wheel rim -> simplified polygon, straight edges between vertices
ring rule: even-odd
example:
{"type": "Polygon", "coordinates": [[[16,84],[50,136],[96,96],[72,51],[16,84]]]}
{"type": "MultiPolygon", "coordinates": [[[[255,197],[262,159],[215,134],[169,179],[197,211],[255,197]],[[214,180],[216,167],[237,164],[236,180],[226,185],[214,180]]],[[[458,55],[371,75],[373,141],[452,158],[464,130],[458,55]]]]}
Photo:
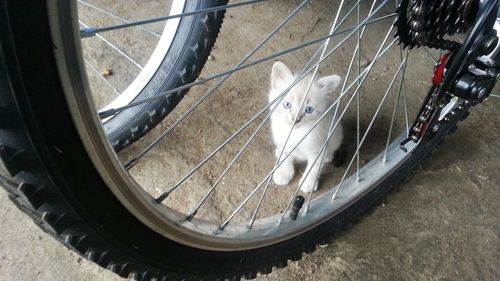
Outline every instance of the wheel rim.
{"type": "MultiPolygon", "coordinates": [[[[221,229],[225,222],[215,224],[201,219],[194,218],[190,221],[186,220],[186,215],[157,203],[153,197],[141,188],[137,182],[126,170],[107,144],[94,108],[92,108],[92,100],[87,92],[78,99],[74,91],[67,91],[73,116],[81,129],[82,138],[96,166],[112,190],[127,208],[146,224],[168,238],[198,248],[221,250],[243,250],[273,244],[294,237],[319,225],[347,208],[369,192],[388,175],[408,159],[412,155],[399,149],[399,145],[407,133],[405,132],[391,141],[390,133],[385,148],[363,167],[348,177],[348,168],[337,186],[315,198],[309,197],[307,203],[307,213],[303,212],[298,220],[294,221],[288,218],[290,203],[283,213],[255,220],[250,230],[247,223],[228,223],[221,229]],[[364,179],[359,181],[360,176],[364,179]]],[[[71,62],[67,57],[56,53],[60,65],[65,68],[75,65],[80,65],[80,71],[72,77],[66,77],[69,83],[75,83],[75,79],[79,79],[86,84],[85,74],[81,67],[84,64],[79,53],[79,40],[77,28],[72,28],[72,37],[61,37],[61,43],[66,47],[76,46],[71,62]]],[[[401,61],[383,101],[388,94],[400,72],[406,68],[406,61],[401,53],[401,61]]],[[[358,130],[356,152],[349,165],[359,161],[359,149],[366,137],[361,138],[358,130]]],[[[392,33],[392,28],[386,35],[385,40],[376,54],[375,58],[384,53],[386,42],[392,33]]],[[[67,13],[75,7],[74,3],[57,7],[61,14],[67,13]]],[[[403,87],[400,86],[394,111],[395,113],[400,98],[403,87]]],[[[54,23],[53,32],[61,33],[62,26],[54,23]]],[[[347,88],[355,87],[357,81],[353,81],[349,86],[343,85],[347,88]]],[[[417,146],[410,143],[409,152],[417,146]]],[[[61,23],[61,18],[56,18],[60,21],[51,20],[55,23],[61,23]]],[[[353,34],[362,28],[358,25],[353,34]]],[[[360,96],[353,94],[351,100],[360,96]]],[[[311,66],[310,72],[317,71],[311,66]]],[[[373,123],[369,124],[367,134],[373,123]]],[[[392,119],[389,132],[392,131],[392,119]]],[[[368,65],[375,65],[375,61],[368,65]]],[[[337,15],[334,21],[339,20],[337,15]]],[[[69,52],[67,47],[64,52],[69,52]]],[[[89,89],[85,86],[81,89],[89,89]]]]}

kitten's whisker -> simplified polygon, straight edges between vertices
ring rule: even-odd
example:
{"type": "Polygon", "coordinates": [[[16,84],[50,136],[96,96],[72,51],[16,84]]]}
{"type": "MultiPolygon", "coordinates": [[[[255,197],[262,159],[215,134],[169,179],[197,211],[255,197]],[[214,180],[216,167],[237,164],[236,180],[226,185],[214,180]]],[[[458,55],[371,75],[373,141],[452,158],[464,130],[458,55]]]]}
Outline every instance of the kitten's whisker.
{"type": "Polygon", "coordinates": [[[388,95],[394,84],[397,77],[401,71],[403,67],[403,66],[406,62],[406,58],[403,62],[401,62],[396,73],[390,83],[385,93],[370,122],[366,131],[361,140],[359,145],[356,150],[354,155],[349,163],[348,167],[347,167],[345,172],[332,197],[332,202],[336,197],[339,191],[340,190],[350,168],[356,158],[356,156],[359,152],[361,147],[363,144],[375,121],[375,120],[379,113],[388,95]]]}

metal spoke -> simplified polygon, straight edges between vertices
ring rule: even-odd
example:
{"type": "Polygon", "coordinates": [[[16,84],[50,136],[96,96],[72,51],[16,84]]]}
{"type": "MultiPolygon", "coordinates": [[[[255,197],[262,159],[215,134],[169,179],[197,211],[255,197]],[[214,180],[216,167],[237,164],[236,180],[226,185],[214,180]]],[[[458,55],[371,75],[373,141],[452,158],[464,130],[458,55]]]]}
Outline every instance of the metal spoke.
{"type": "MultiPolygon", "coordinates": [[[[406,69],[406,62],[405,64],[405,68],[402,74],[402,77],[400,86],[399,90],[400,92],[402,91],[404,110],[404,114],[407,134],[409,134],[410,127],[409,126],[409,122],[408,111],[406,95],[406,83],[405,79],[406,69]]],[[[404,48],[400,47],[400,60],[402,63],[403,59],[403,49],[404,48]]],[[[412,49],[408,49],[407,52],[406,56],[407,58],[412,49]]]]}
{"type": "MultiPolygon", "coordinates": [[[[349,86],[334,102],[319,118],[291,150],[291,152],[287,153],[280,162],[278,166],[282,164],[293,152],[302,142],[309,134],[326,116],[340,100],[341,98],[345,96],[348,91],[354,86],[361,77],[359,77],[349,85],[349,86]]],[[[278,167],[274,167],[265,177],[253,190],[245,199],[236,209],[219,227],[219,231],[223,231],[230,221],[243,207],[263,185],[275,171],[278,167]]],[[[381,57],[395,44],[396,40],[394,40],[376,57],[376,61],[381,57]]],[[[362,71],[363,80],[366,78],[368,73],[371,69],[370,67],[362,71]]],[[[347,108],[342,112],[341,117],[347,110],[347,108]]],[[[326,138],[328,139],[334,134],[332,133],[326,138]]],[[[354,95],[353,96],[348,103],[352,102],[354,95]]],[[[384,1],[385,4],[388,1],[384,1]]],[[[358,92],[358,89],[355,90],[358,92]]]]}
{"type": "Polygon", "coordinates": [[[407,104],[406,91],[405,83],[403,81],[403,98],[404,112],[405,116],[406,132],[409,133],[410,127],[409,123],[408,110],[407,104]]]}
{"type": "Polygon", "coordinates": [[[243,146],[233,158],[231,162],[227,166],[209,190],[202,199],[197,205],[189,214],[186,218],[186,220],[191,220],[197,213],[203,204],[205,203],[209,196],[210,196],[227,173],[234,165],[248,146],[260,131],[263,127],[276,108],[279,104],[278,102],[273,109],[268,113],[264,119],[259,125],[258,127],[243,146]]]}
{"type": "MultiPolygon", "coordinates": [[[[275,165],[274,167],[266,176],[252,191],[240,204],[226,220],[219,226],[218,231],[222,231],[234,217],[244,206],[266,182],[270,179],[272,175],[275,171],[291,154],[295,149],[320,122],[327,115],[329,111],[333,109],[333,107],[336,103],[340,102],[340,100],[344,95],[341,94],[333,104],[325,111],[319,119],[313,126],[313,127],[306,132],[303,138],[298,142],[296,146],[294,146],[291,152],[287,153],[281,160],[278,165],[275,165]]],[[[353,82],[348,89],[346,93],[351,89],[355,82],[353,82]]]]}
{"type": "MultiPolygon", "coordinates": [[[[275,105],[261,122],[254,132],[234,157],[230,163],[219,177],[214,184],[197,205],[190,213],[186,218],[186,220],[191,220],[195,216],[199,209],[208,198],[215,189],[218,184],[221,180],[233,166],[235,162],[239,159],[241,155],[246,149],[251,142],[260,131],[273,113],[276,108],[280,104],[281,100],[275,103],[275,105]]],[[[310,64],[317,55],[318,54],[314,54],[311,59],[306,65],[306,67],[301,71],[303,72],[307,69],[310,64]]]]}
{"type": "MultiPolygon", "coordinates": [[[[138,161],[152,149],[174,129],[189,115],[204,101],[214,93],[234,72],[230,72],[220,80],[216,84],[216,85],[206,92],[184,113],[166,130],[149,145],[140,153],[123,166],[128,170],[134,166],[138,161]]],[[[265,43],[305,6],[308,0],[305,0],[293,11],[277,26],[253,49],[234,67],[238,67],[242,65],[264,45],[265,43]]]]}
{"type": "Polygon", "coordinates": [[[332,197],[332,202],[336,197],[339,191],[340,190],[349,170],[354,161],[356,156],[359,152],[359,151],[372,127],[376,118],[378,115],[389,93],[392,88],[397,77],[401,71],[404,64],[405,64],[406,60],[402,61],[404,62],[401,62],[396,73],[393,78],[388,87],[373,117],[370,122],[366,131],[360,143],[355,152],[355,154],[351,160],[343,176],[332,197]]]}
{"type": "MultiPolygon", "coordinates": [[[[295,123],[300,114],[300,110],[303,106],[307,98],[320,66],[319,63],[315,68],[306,90],[306,93],[300,103],[299,110],[295,116],[294,115],[294,120],[288,134],[280,153],[277,157],[275,162],[274,167],[277,167],[279,160],[283,154],[287,145],[291,135],[296,123],[295,123]]],[[[257,205],[249,222],[247,226],[250,230],[252,227],[261,205],[269,187],[271,180],[270,176],[266,183],[263,191],[257,205]]],[[[331,28],[329,33],[330,37],[336,29],[339,16],[341,11],[344,4],[344,0],[340,3],[331,28]]],[[[321,49],[321,53],[319,59],[321,60],[324,56],[330,42],[330,38],[328,38],[321,49]]],[[[357,5],[359,9],[359,1],[357,5]]]]}
{"type": "MultiPolygon", "coordinates": [[[[294,47],[278,52],[266,57],[257,60],[250,63],[239,66],[207,77],[166,91],[158,95],[142,99],[139,101],[133,102],[127,105],[99,112],[100,119],[103,119],[114,115],[122,111],[148,102],[167,97],[170,95],[189,88],[205,83],[209,81],[226,75],[230,73],[236,72],[264,62],[284,55],[306,47],[312,45],[324,42],[326,39],[345,33],[357,30],[358,26],[354,26],[340,31],[336,32],[331,36],[327,35],[298,45],[294,47]]],[[[362,26],[364,26],[388,19],[398,15],[395,13],[387,15],[383,16],[362,23],[362,26]]]]}
{"type": "MultiPolygon", "coordinates": [[[[334,115],[329,131],[328,135],[312,165],[316,163],[320,156],[321,155],[323,159],[324,152],[329,142],[331,137],[340,123],[344,115],[352,102],[355,98],[359,97],[361,87],[371,71],[373,67],[378,60],[381,54],[385,53],[384,47],[394,27],[391,26],[377,52],[373,60],[370,64],[365,71],[367,71],[366,75],[364,75],[363,79],[359,80],[359,75],[357,81],[357,87],[353,95],[348,102],[334,124],[333,125],[333,120],[335,120],[335,115],[334,115]]],[[[295,198],[303,183],[304,182],[300,183],[291,199],[286,207],[282,213],[282,215],[278,221],[280,225],[286,214],[286,210],[290,208],[295,198]]],[[[305,172],[304,178],[308,176],[312,168],[305,172]]],[[[308,210],[309,206],[306,206],[307,209],[303,209],[305,214],[308,210]]],[[[393,45],[395,41],[393,41],[389,46],[389,47],[393,45]]],[[[316,180],[317,180],[319,173],[316,176],[316,180]]],[[[355,58],[355,52],[352,57],[355,58]]],[[[312,191],[309,196],[312,197],[312,191]]],[[[310,203],[310,199],[308,199],[308,204],[310,203]]],[[[354,155],[353,160],[357,157],[354,155]]],[[[358,144],[358,148],[360,147],[358,144]]],[[[349,170],[349,168],[346,169],[349,170]]]]}
{"type": "Polygon", "coordinates": [[[434,58],[430,52],[427,47],[425,47],[423,48],[427,56],[434,64],[434,65],[438,63],[437,62],[435,58],[434,58]]]}
{"type": "Polygon", "coordinates": [[[171,19],[178,18],[200,14],[205,14],[211,12],[215,12],[228,9],[246,5],[253,4],[260,2],[266,1],[268,0],[251,0],[247,1],[243,1],[220,6],[197,10],[174,15],[165,16],[143,20],[121,24],[112,26],[96,28],[87,27],[81,30],[80,33],[81,37],[84,38],[90,37],[96,35],[99,33],[127,28],[137,26],[159,22],[164,21],[171,19]]]}
{"type": "Polygon", "coordinates": [[[386,146],[383,159],[384,164],[387,160],[387,155],[391,136],[394,123],[394,121],[397,110],[401,96],[404,80],[406,69],[409,52],[408,50],[404,59],[404,63],[405,61],[403,68],[402,73],[399,90],[394,107],[390,123],[389,132],[388,134],[386,146]]]}
{"type": "MultiPolygon", "coordinates": [[[[315,67],[323,62],[327,58],[332,54],[350,38],[361,26],[359,26],[351,32],[334,47],[328,53],[325,57],[321,59],[304,73],[299,77],[286,89],[266,106],[262,109],[253,117],[224,142],[208,156],[197,165],[187,174],[178,182],[170,189],[159,196],[156,200],[159,203],[166,199],[169,195],[172,192],[176,189],[197,170],[217,153],[228,143],[238,135],[272,105],[284,96],[286,93],[311,72],[313,71],[315,67]]],[[[377,9],[378,12],[385,4],[389,0],[385,0],[377,9]]],[[[364,22],[368,21],[368,18],[363,21],[364,22]]]]}
{"type": "MultiPolygon", "coordinates": [[[[79,3],[88,7],[96,10],[113,18],[121,22],[126,23],[130,23],[130,21],[126,19],[107,11],[89,3],[81,0],[78,0],[79,3]]],[[[137,28],[142,30],[154,36],[158,37],[162,36],[160,34],[146,27],[142,26],[136,26],[137,28]]]]}
{"type": "Polygon", "coordinates": [[[113,90],[115,94],[120,95],[120,92],[104,77],[90,62],[86,59],[84,59],[85,62],[93,72],[95,72],[97,76],[99,76],[105,83],[105,84],[113,90]]]}
{"type": "MultiPolygon", "coordinates": [[[[271,110],[251,136],[225,169],[202,199],[186,218],[187,220],[191,220],[196,214],[200,208],[216,188],[220,182],[246,149],[251,142],[263,126],[269,117],[274,111],[276,107],[271,110]]],[[[243,64],[251,56],[297,13],[304,7],[308,0],[305,0],[293,11],[270,33],[248,54],[242,59],[239,65],[243,64]]],[[[179,123],[202,102],[202,98],[184,114],[174,124],[159,137],[138,156],[133,159],[136,162],[159,141],[165,136],[179,123]]],[[[212,94],[231,74],[229,74],[220,80],[218,84],[205,94],[207,96],[212,94]]],[[[128,162],[125,168],[130,168],[132,162],[128,162]]]]}
{"type": "MultiPolygon", "coordinates": [[[[360,94],[356,94],[356,113],[357,135],[357,145],[359,145],[359,141],[360,121],[360,94]]],[[[361,59],[361,55],[360,34],[360,30],[358,30],[357,35],[357,48],[356,52],[358,60],[358,75],[360,74],[361,70],[360,71],[361,59]]],[[[356,178],[359,182],[359,155],[358,153],[357,162],[357,169],[356,178]]],[[[359,25],[360,17],[360,7],[358,5],[357,17],[357,21],[359,25]]],[[[359,80],[358,82],[358,87],[359,85],[359,80]]],[[[320,171],[319,173],[318,171],[318,177],[319,175],[320,171]]],[[[325,148],[326,150],[326,145],[325,148]]]]}
{"type": "MultiPolygon", "coordinates": [[[[351,73],[357,53],[358,55],[361,47],[360,42],[364,35],[367,26],[364,26],[361,31],[359,35],[359,39],[350,61],[347,72],[344,79],[342,87],[340,93],[343,93],[347,84],[348,79],[351,73]]],[[[333,116],[330,126],[329,133],[333,132],[334,126],[340,103],[337,103],[333,116]]],[[[310,203],[312,199],[312,190],[308,197],[307,202],[304,209],[304,213],[307,213],[310,203]]],[[[372,4],[368,13],[368,17],[372,14],[377,0],[373,0],[372,4]]],[[[358,56],[358,78],[361,75],[360,62],[359,60],[360,56],[358,56]]],[[[315,183],[319,180],[320,171],[317,172],[315,179],[315,183]]],[[[324,162],[325,154],[323,154],[321,159],[320,166],[322,166],[324,162]]],[[[360,84],[358,80],[358,86],[360,84]]],[[[359,104],[359,99],[358,102],[359,104]]],[[[326,150],[326,145],[325,148],[326,150]]]]}
{"type": "MultiPolygon", "coordinates": [[[[357,77],[341,95],[334,102],[322,115],[314,124],[304,135],[292,149],[293,150],[283,157],[283,159],[278,166],[282,164],[293,152],[308,135],[326,116],[333,108],[337,104],[339,103],[341,98],[345,96],[348,91],[356,84],[359,79],[365,79],[368,75],[371,69],[366,69],[362,72],[362,76],[357,77]]],[[[242,209],[243,207],[258,190],[263,184],[267,180],[268,180],[277,168],[276,166],[272,171],[268,173],[266,177],[261,181],[233,213],[230,217],[219,226],[219,231],[223,230],[238,211],[242,209]]],[[[378,59],[389,49],[393,46],[396,41],[395,39],[377,58],[378,59]]],[[[348,105],[351,104],[354,98],[359,91],[359,86],[351,98],[348,102],[348,105]]],[[[334,130],[338,125],[341,119],[347,110],[347,106],[339,117],[339,121],[335,125],[334,130]]],[[[289,209],[292,200],[287,207],[286,207],[282,217],[279,219],[278,224],[280,224],[284,216],[287,209],[289,209]]],[[[333,134],[333,130],[327,137],[327,139],[324,143],[322,149],[329,140],[333,134]]],[[[299,185],[292,199],[294,198],[300,188],[299,185]]],[[[319,155],[318,156],[314,162],[316,161],[319,155]]]]}
{"type": "MultiPolygon", "coordinates": [[[[140,69],[142,70],[143,68],[143,66],[134,60],[128,55],[113,44],[109,41],[103,37],[98,34],[96,36],[112,48],[127,59],[128,60],[140,69]]],[[[79,20],[79,23],[85,27],[89,27],[83,21],[79,20]]]]}
{"type": "MultiPolygon", "coordinates": [[[[223,82],[224,82],[235,72],[230,72],[217,83],[213,88],[208,91],[201,97],[184,113],[166,130],[158,137],[147,147],[140,153],[125,164],[124,167],[128,170],[134,166],[138,161],[152,149],[174,129],[205,100],[213,94],[223,82]]],[[[298,7],[260,43],[241,61],[234,68],[241,67],[246,60],[252,55],[269,39],[308,2],[304,1],[299,7],[298,7]]],[[[347,19],[349,14],[349,13],[342,19],[341,23],[347,19]]],[[[307,65],[305,69],[313,62],[313,58],[317,55],[315,55],[307,65]]],[[[326,40],[328,40],[332,37],[328,35],[326,40]]],[[[359,0],[358,3],[359,4],[362,0],[359,0]]],[[[353,8],[349,11],[352,12],[353,8]]]]}

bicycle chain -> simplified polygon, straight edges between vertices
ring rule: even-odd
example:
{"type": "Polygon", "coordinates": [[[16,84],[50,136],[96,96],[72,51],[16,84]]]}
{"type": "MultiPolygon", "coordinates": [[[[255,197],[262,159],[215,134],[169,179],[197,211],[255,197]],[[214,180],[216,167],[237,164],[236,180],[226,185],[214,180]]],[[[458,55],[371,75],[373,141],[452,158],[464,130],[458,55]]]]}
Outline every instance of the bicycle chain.
{"type": "Polygon", "coordinates": [[[438,90],[443,80],[446,68],[447,62],[448,64],[450,54],[445,54],[441,59],[436,66],[434,70],[434,74],[432,80],[433,84],[415,121],[410,129],[408,138],[402,143],[402,147],[410,140],[416,143],[426,134],[430,126],[433,122],[434,118],[442,105],[441,101],[445,100],[437,94],[440,92],[438,90]]]}

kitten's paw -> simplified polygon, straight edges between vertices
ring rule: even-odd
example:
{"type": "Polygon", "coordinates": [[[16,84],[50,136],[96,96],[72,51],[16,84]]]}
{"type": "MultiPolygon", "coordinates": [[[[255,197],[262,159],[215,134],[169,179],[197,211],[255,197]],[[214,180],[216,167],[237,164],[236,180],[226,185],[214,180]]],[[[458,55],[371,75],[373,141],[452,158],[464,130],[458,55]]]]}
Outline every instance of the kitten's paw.
{"type": "Polygon", "coordinates": [[[282,186],[286,185],[293,179],[294,171],[293,167],[291,168],[285,167],[287,168],[280,168],[276,170],[273,176],[274,183],[278,185],[282,186]]]}
{"type": "Polygon", "coordinates": [[[318,188],[318,182],[314,180],[316,179],[313,177],[308,177],[305,179],[301,180],[301,185],[300,189],[301,191],[306,193],[316,191],[318,188]]]}

